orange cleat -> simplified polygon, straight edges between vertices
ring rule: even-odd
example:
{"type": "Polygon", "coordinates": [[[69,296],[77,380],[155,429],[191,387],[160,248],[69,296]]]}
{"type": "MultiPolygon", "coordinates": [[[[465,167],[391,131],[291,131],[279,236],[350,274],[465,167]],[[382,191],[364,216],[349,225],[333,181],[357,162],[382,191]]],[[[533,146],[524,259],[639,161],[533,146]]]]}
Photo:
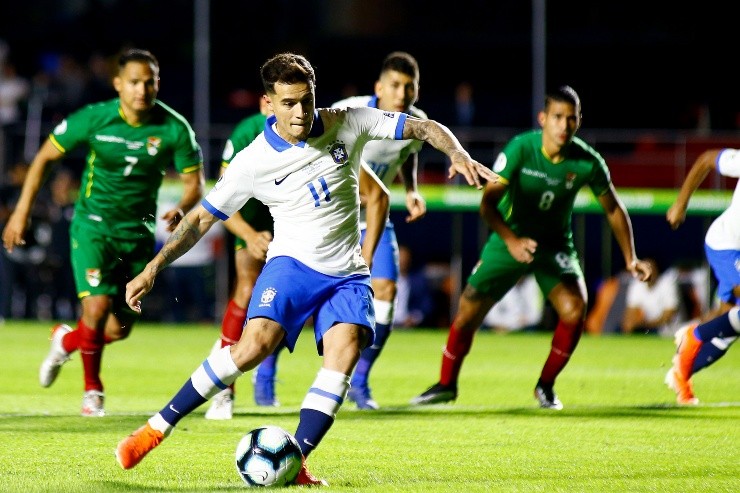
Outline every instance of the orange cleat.
{"type": "Polygon", "coordinates": [[[697,355],[703,343],[695,337],[694,333],[695,325],[690,327],[681,334],[676,353],[673,358],[673,366],[666,376],[666,384],[676,392],[677,396],[677,403],[685,405],[693,405],[698,404],[698,400],[693,393],[693,388],[691,380],[693,366],[697,355]]]}
{"type": "Polygon", "coordinates": [[[303,486],[328,486],[328,482],[325,480],[316,478],[307,468],[305,456],[303,459],[301,468],[294,482],[296,485],[303,486]]]}
{"type": "Polygon", "coordinates": [[[147,421],[147,423],[132,433],[118,444],[115,453],[117,461],[123,469],[130,469],[137,465],[146,455],[163,441],[165,437],[163,433],[152,428],[147,421]]]}
{"type": "Polygon", "coordinates": [[[676,392],[677,398],[677,403],[683,405],[696,405],[699,401],[693,394],[693,389],[691,380],[685,381],[680,385],[678,383],[678,379],[676,376],[676,369],[672,366],[666,374],[664,382],[672,391],[676,392]]]}

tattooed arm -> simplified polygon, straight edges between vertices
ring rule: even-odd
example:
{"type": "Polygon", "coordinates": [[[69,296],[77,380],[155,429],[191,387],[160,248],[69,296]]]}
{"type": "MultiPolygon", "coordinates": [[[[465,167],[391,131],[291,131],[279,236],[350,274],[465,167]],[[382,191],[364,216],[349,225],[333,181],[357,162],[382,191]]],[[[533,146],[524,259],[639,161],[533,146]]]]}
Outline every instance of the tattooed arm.
{"type": "Polygon", "coordinates": [[[497,181],[498,176],[487,167],[471,158],[470,154],[464,149],[459,141],[447,127],[433,120],[421,119],[409,116],[406,121],[403,133],[403,138],[421,140],[426,142],[447,155],[451,161],[448,178],[452,178],[458,174],[462,174],[469,185],[475,185],[477,189],[482,189],[481,178],[493,182],[497,181]]]}
{"type": "Polygon", "coordinates": [[[134,311],[141,312],[141,300],[153,287],[156,276],[168,265],[191,249],[218,219],[209,212],[200,204],[188,213],[178,224],[162,248],[146,266],[143,271],[126,285],[126,302],[134,311]]]}

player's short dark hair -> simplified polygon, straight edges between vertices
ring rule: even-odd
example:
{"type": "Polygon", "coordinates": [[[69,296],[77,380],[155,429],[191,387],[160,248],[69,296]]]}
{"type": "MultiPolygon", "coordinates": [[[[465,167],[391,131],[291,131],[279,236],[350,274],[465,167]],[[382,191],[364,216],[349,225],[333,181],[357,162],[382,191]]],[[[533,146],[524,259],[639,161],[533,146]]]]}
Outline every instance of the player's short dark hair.
{"type": "Polygon", "coordinates": [[[159,69],[159,63],[156,57],[148,50],[132,48],[125,51],[119,56],[118,64],[119,70],[123,69],[129,62],[138,62],[150,64],[155,68],[158,73],[159,69]]]}
{"type": "Polygon", "coordinates": [[[264,89],[268,93],[275,94],[274,88],[276,83],[290,84],[301,83],[308,83],[312,89],[315,88],[315,75],[314,70],[310,63],[304,56],[292,53],[280,53],[267,60],[262,66],[260,70],[261,77],[264,89]]]}
{"type": "Polygon", "coordinates": [[[547,109],[552,102],[563,102],[572,104],[576,109],[576,113],[580,115],[581,109],[581,105],[580,98],[575,90],[570,85],[562,85],[552,89],[548,90],[545,96],[545,109],[547,109]]]}
{"type": "Polygon", "coordinates": [[[401,51],[394,51],[386,56],[381,67],[381,75],[387,71],[392,70],[409,76],[415,79],[419,79],[419,68],[417,60],[409,53],[401,51]]]}

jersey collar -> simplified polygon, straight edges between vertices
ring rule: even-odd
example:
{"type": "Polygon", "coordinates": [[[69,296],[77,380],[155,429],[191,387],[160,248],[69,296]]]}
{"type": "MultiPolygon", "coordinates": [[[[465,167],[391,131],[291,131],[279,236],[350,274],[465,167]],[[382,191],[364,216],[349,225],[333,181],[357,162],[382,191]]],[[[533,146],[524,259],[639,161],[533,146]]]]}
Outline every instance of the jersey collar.
{"type": "MultiPolygon", "coordinates": [[[[293,145],[284,140],[281,136],[276,133],[273,127],[276,121],[275,115],[270,115],[265,122],[264,132],[267,143],[277,151],[280,152],[290,149],[293,145]]],[[[313,124],[308,138],[316,137],[324,133],[324,129],[323,122],[319,115],[318,109],[315,108],[313,124]]],[[[302,148],[306,146],[306,141],[300,141],[295,145],[302,148]]]]}

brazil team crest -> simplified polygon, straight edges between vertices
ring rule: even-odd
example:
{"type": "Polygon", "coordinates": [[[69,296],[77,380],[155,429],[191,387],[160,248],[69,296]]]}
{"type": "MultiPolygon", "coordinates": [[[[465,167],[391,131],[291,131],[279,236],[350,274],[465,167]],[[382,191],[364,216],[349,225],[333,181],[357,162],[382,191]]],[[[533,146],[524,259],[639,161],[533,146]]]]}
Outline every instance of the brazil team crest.
{"type": "Polygon", "coordinates": [[[274,299],[277,293],[276,289],[272,287],[268,287],[262,292],[260,300],[260,307],[266,306],[270,306],[270,304],[274,299]]]}
{"type": "Polygon", "coordinates": [[[332,144],[329,150],[330,155],[336,164],[342,165],[347,164],[348,156],[344,142],[339,141],[332,144]]]}

